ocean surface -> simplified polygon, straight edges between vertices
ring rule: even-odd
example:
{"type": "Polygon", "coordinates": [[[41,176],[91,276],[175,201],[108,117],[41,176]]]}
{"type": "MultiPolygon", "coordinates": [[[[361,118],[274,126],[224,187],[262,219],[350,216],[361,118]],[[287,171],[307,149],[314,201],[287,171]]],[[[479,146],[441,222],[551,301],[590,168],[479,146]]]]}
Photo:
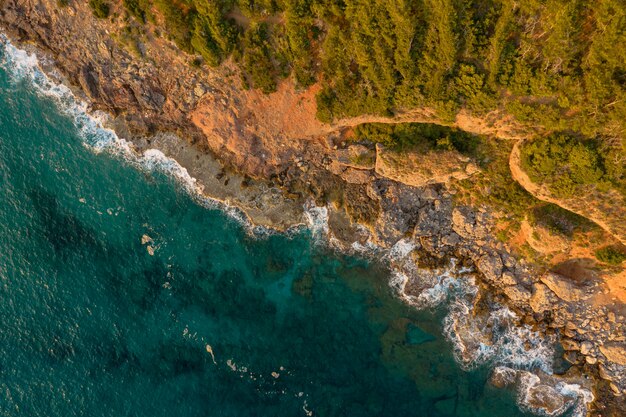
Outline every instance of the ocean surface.
{"type": "Polygon", "coordinates": [[[0,47],[0,361],[0,416],[51,417],[92,416],[241,416],[377,416],[442,416],[513,417],[530,415],[520,411],[513,392],[490,387],[488,365],[466,372],[454,361],[452,344],[441,334],[445,307],[420,312],[394,297],[388,283],[390,274],[383,265],[361,258],[341,255],[316,242],[313,232],[304,229],[288,235],[254,235],[232,215],[193,196],[181,173],[156,151],[141,159],[131,157],[111,132],[100,128],[64,90],[33,70],[32,58],[0,47]]]}

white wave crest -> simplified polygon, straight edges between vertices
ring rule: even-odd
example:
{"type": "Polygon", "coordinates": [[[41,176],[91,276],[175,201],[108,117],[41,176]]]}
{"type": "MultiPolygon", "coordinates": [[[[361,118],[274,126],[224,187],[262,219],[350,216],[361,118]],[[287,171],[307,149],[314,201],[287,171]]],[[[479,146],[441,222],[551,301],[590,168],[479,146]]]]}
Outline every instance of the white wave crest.
{"type": "Polygon", "coordinates": [[[313,237],[318,240],[322,240],[327,238],[329,230],[328,220],[329,218],[328,209],[323,206],[317,206],[313,201],[309,201],[304,206],[304,213],[307,224],[312,233],[313,237]]]}
{"type": "Polygon", "coordinates": [[[486,315],[478,315],[474,313],[472,304],[467,300],[457,299],[449,306],[449,313],[444,320],[444,334],[454,343],[454,352],[457,359],[465,368],[470,369],[486,364],[497,366],[508,366],[516,368],[529,370],[538,369],[548,374],[552,373],[555,339],[550,338],[533,331],[529,327],[518,322],[516,314],[506,307],[501,307],[490,312],[486,315]]]}
{"type": "Polygon", "coordinates": [[[6,36],[0,33],[0,64],[7,69],[10,77],[16,82],[26,82],[33,87],[37,94],[52,100],[60,112],[70,117],[84,145],[94,153],[106,152],[118,156],[134,167],[142,170],[162,172],[175,179],[177,183],[181,187],[200,204],[210,209],[219,209],[243,226],[248,232],[257,236],[268,235],[268,229],[252,225],[246,215],[238,208],[221,201],[209,197],[203,194],[203,187],[175,160],[164,155],[159,149],[148,149],[142,154],[138,154],[129,143],[105,126],[110,117],[106,113],[98,111],[90,112],[88,104],[75,96],[70,88],[49,78],[41,68],[39,60],[36,56],[14,46],[6,36]]]}
{"type": "Polygon", "coordinates": [[[519,382],[518,387],[518,402],[521,408],[537,414],[551,417],[562,415],[567,412],[569,417],[587,417],[588,405],[595,400],[592,392],[582,387],[578,384],[571,384],[561,381],[554,384],[552,381],[544,381],[538,376],[530,372],[524,371],[518,371],[519,382]]]}
{"type": "Polygon", "coordinates": [[[398,261],[403,259],[407,257],[417,246],[413,240],[408,238],[405,238],[398,241],[389,251],[388,256],[391,260],[398,261]]]}

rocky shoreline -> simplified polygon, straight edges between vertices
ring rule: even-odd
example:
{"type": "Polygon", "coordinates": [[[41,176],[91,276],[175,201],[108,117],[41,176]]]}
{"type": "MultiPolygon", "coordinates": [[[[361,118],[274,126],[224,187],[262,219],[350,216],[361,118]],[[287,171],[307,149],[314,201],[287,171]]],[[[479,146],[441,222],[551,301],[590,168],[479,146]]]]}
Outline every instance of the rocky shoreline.
{"type": "MultiPolygon", "coordinates": [[[[168,41],[146,35],[144,47],[150,59],[136,59],[108,35],[118,29],[116,22],[96,21],[85,4],[73,4],[59,9],[54,1],[45,0],[32,4],[5,0],[0,18],[1,28],[22,47],[34,48],[55,64],[44,70],[51,75],[58,68],[58,80],[69,84],[90,103],[92,110],[103,110],[113,115],[109,126],[141,152],[154,147],[180,163],[198,183],[207,196],[242,209],[253,224],[283,230],[304,222],[304,204],[311,199],[319,206],[324,206],[329,239],[345,251],[375,246],[387,252],[397,276],[396,287],[406,300],[419,306],[437,285],[445,291],[454,281],[441,282],[442,270],[449,270],[454,259],[453,273],[455,281],[473,281],[476,293],[462,295],[471,320],[464,327],[484,330],[478,334],[456,331],[453,336],[459,339],[459,360],[471,367],[477,361],[471,354],[478,344],[497,346],[503,336],[492,329],[528,329],[526,333],[562,343],[564,362],[574,366],[553,369],[555,376],[543,372],[533,384],[523,370],[514,371],[516,363],[502,363],[492,382],[499,386],[527,384],[520,401],[534,411],[555,416],[575,403],[585,405],[588,399],[562,388],[576,384],[593,389],[596,401],[590,406],[590,415],[619,416],[626,408],[626,343],[623,306],[598,305],[591,302],[600,290],[592,278],[576,283],[561,274],[546,272],[513,256],[507,246],[496,239],[491,214],[487,209],[456,205],[453,189],[439,183],[411,186],[380,175],[367,157],[370,151],[346,141],[348,122],[329,127],[311,125],[310,115],[314,92],[294,92],[285,85],[273,100],[240,88],[233,67],[225,66],[212,72],[193,67],[168,41]],[[505,321],[498,321],[493,314],[505,307],[512,313],[505,321]],[[274,122],[287,112],[291,118],[274,122]]],[[[411,120],[434,121],[433,116],[424,111],[411,115],[411,120]]],[[[538,347],[529,339],[526,352],[534,353],[538,347]]]]}

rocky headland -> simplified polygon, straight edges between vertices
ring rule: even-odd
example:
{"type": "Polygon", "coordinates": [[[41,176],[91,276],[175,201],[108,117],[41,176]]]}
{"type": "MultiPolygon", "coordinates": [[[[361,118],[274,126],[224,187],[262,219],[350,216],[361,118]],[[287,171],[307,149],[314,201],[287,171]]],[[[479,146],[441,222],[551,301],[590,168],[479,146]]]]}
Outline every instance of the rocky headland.
{"type": "MultiPolygon", "coordinates": [[[[538,372],[537,381],[514,362],[504,362],[494,371],[493,382],[496,386],[517,385],[526,387],[520,401],[533,410],[553,416],[580,404],[593,416],[622,416],[626,409],[626,277],[623,269],[598,272],[579,257],[560,261],[557,268],[531,262],[513,251],[514,242],[498,240],[496,221],[500,214],[489,206],[462,203],[456,182],[481,174],[475,161],[453,152],[422,156],[352,141],[353,127],[365,123],[439,123],[503,141],[521,141],[534,132],[501,111],[479,118],[463,110],[453,121],[441,120],[431,108],[410,109],[393,117],[361,116],[326,124],[315,119],[317,85],[299,92],[290,80],[283,81],[271,95],[244,88],[236,66],[227,62],[214,70],[192,65],[193,59],[151,30],[147,30],[133,51],[121,40],[122,26],[114,9],[110,20],[95,19],[86,2],[72,2],[60,8],[55,0],[2,0],[0,14],[0,27],[18,46],[35,51],[48,75],[69,85],[90,104],[91,111],[101,110],[111,115],[109,125],[140,152],[154,147],[180,163],[198,182],[206,195],[242,209],[253,224],[283,231],[305,221],[307,203],[322,207],[330,241],[345,250],[363,250],[367,247],[385,251],[395,273],[394,286],[407,301],[422,307],[434,287],[453,287],[452,282],[440,279],[448,272],[457,280],[471,281],[473,289],[456,300],[467,314],[452,316],[445,327],[458,346],[457,357],[468,366],[481,362],[475,355],[478,345],[496,346],[502,342],[502,332],[526,329],[519,335],[537,337],[561,344],[560,365],[538,372]],[[568,389],[573,383],[593,392],[593,403],[568,389]]],[[[542,348],[529,339],[524,347],[530,355],[542,348]]],[[[626,221],[618,217],[612,224],[623,226],[626,221]]],[[[608,227],[609,232],[622,229],[608,227]]]]}

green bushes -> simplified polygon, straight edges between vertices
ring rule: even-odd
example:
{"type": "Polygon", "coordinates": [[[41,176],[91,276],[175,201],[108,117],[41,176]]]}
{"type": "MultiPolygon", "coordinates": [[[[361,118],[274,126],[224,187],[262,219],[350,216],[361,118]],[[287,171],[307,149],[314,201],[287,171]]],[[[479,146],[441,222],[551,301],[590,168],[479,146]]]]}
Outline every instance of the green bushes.
{"type": "Polygon", "coordinates": [[[243,68],[246,74],[248,75],[253,86],[260,89],[265,93],[269,93],[276,90],[276,71],[272,62],[270,49],[268,29],[265,23],[253,25],[245,32],[244,45],[243,68]]]}
{"type": "Polygon", "coordinates": [[[193,26],[194,13],[189,9],[169,0],[154,0],[154,6],[164,17],[167,34],[170,39],[175,42],[178,47],[182,50],[190,53],[194,50],[191,45],[191,37],[193,26]]]}
{"type": "Polygon", "coordinates": [[[435,124],[419,123],[384,124],[373,123],[358,125],[354,131],[356,140],[383,144],[400,150],[407,149],[424,152],[432,150],[455,150],[467,155],[475,156],[480,142],[479,137],[455,128],[451,128],[435,124]]]}
{"type": "Polygon", "coordinates": [[[482,174],[460,182],[477,200],[478,204],[488,204],[498,208],[509,217],[519,220],[523,219],[528,213],[539,201],[529,193],[516,181],[512,178],[508,163],[508,158],[511,152],[512,144],[506,141],[490,141],[482,145],[489,147],[482,152],[488,156],[482,161],[482,174]]]}
{"type": "Polygon", "coordinates": [[[623,251],[611,246],[606,247],[602,248],[595,251],[595,255],[597,259],[604,263],[611,265],[618,265],[626,260],[626,253],[623,251]]]}
{"type": "Polygon", "coordinates": [[[98,18],[106,18],[109,16],[110,6],[106,1],[102,0],[89,0],[88,3],[92,10],[94,15],[98,18]]]}
{"type": "Polygon", "coordinates": [[[547,203],[538,205],[528,212],[528,220],[531,225],[539,225],[544,227],[554,233],[562,235],[571,238],[575,231],[586,231],[599,227],[585,218],[562,208],[556,205],[547,203]]]}
{"type": "Polygon", "coordinates": [[[217,66],[233,51],[238,42],[239,30],[233,19],[227,17],[228,6],[219,2],[206,0],[197,0],[195,4],[194,29],[191,39],[191,46],[197,53],[201,54],[208,64],[212,66],[217,66]]]}
{"type": "Polygon", "coordinates": [[[594,186],[606,189],[608,180],[604,166],[604,161],[594,142],[590,140],[582,140],[576,137],[560,133],[540,138],[522,147],[522,165],[533,181],[543,184],[547,184],[554,194],[561,197],[569,197],[585,186],[594,186]]]}
{"type": "Polygon", "coordinates": [[[147,14],[150,7],[149,0],[123,0],[124,7],[128,10],[130,14],[136,18],[139,22],[144,23],[146,22],[147,14]]]}

